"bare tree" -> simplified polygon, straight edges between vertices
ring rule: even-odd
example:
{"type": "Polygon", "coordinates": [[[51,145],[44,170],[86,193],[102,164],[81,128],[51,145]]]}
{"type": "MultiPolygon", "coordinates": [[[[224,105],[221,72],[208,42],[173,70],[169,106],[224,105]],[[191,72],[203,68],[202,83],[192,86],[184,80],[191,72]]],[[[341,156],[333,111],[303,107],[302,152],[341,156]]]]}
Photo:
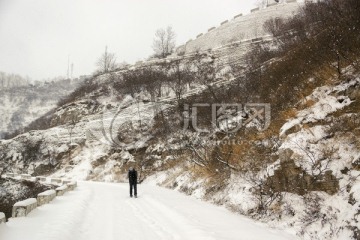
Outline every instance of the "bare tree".
{"type": "Polygon", "coordinates": [[[96,64],[100,72],[106,73],[116,68],[116,57],[114,53],[109,53],[107,50],[107,45],[105,48],[105,51],[98,60],[96,64]]]}
{"type": "Polygon", "coordinates": [[[154,67],[146,67],[139,71],[139,74],[140,80],[144,86],[145,89],[150,93],[151,97],[151,101],[156,101],[156,97],[161,97],[161,90],[163,82],[166,80],[166,74],[161,69],[154,67]]]}
{"type": "Polygon", "coordinates": [[[170,88],[174,91],[179,104],[182,97],[182,96],[186,90],[186,86],[191,82],[191,77],[189,68],[188,64],[183,62],[180,60],[175,60],[170,64],[169,73],[169,77],[168,79],[170,88]]]}
{"type": "Polygon", "coordinates": [[[69,117],[69,121],[67,125],[66,126],[67,131],[68,129],[69,137],[69,161],[71,161],[71,153],[73,142],[73,138],[72,140],[73,134],[73,130],[78,122],[79,122],[79,116],[74,112],[72,112],[69,117]]]}
{"type": "Polygon", "coordinates": [[[267,20],[263,25],[263,27],[264,31],[271,34],[275,37],[279,36],[281,34],[284,23],[284,21],[282,18],[278,18],[272,18],[267,20]]]}
{"type": "Polygon", "coordinates": [[[155,56],[157,57],[164,58],[174,52],[175,46],[175,33],[170,25],[165,29],[159,29],[156,31],[154,40],[153,45],[153,49],[155,52],[155,56]]]}
{"type": "Polygon", "coordinates": [[[213,55],[208,56],[207,54],[202,54],[198,52],[191,58],[192,68],[192,73],[194,77],[195,80],[199,83],[207,87],[208,90],[212,96],[214,100],[219,101],[219,99],[217,98],[213,83],[220,79],[217,79],[219,72],[219,70],[215,63],[215,59],[213,55]]]}

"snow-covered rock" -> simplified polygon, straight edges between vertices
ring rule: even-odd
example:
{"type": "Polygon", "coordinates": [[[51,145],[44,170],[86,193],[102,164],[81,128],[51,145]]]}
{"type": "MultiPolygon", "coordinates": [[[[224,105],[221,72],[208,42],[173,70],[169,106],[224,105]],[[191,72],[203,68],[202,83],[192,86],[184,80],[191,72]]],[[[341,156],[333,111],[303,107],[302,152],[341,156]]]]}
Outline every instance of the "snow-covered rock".
{"type": "Polygon", "coordinates": [[[69,190],[67,185],[62,185],[64,186],[61,186],[55,189],[56,193],[56,196],[61,196],[63,195],[69,190]]]}
{"type": "Polygon", "coordinates": [[[12,212],[12,216],[13,218],[20,217],[24,217],[26,216],[33,210],[37,207],[37,202],[36,198],[30,198],[16,203],[14,204],[12,212]]]}
{"type": "Polygon", "coordinates": [[[6,218],[4,213],[2,212],[0,212],[0,224],[3,223],[5,223],[6,222],[6,218]]]}

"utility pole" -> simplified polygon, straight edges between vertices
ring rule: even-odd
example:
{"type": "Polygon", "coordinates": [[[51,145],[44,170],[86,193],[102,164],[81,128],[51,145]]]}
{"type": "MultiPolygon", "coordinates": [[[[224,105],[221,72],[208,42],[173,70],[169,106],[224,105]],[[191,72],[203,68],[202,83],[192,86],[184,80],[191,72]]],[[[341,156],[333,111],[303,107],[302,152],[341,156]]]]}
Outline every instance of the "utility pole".
{"type": "Polygon", "coordinates": [[[73,75],[74,65],[75,64],[71,63],[71,71],[70,80],[74,79],[73,78],[73,75]]]}
{"type": "Polygon", "coordinates": [[[108,57],[107,50],[107,46],[106,44],[105,50],[104,65],[104,69],[106,74],[108,71],[109,66],[108,65],[108,57]]]}
{"type": "Polygon", "coordinates": [[[70,69],[70,55],[68,55],[68,59],[67,70],[67,79],[69,79],[70,69]]]}

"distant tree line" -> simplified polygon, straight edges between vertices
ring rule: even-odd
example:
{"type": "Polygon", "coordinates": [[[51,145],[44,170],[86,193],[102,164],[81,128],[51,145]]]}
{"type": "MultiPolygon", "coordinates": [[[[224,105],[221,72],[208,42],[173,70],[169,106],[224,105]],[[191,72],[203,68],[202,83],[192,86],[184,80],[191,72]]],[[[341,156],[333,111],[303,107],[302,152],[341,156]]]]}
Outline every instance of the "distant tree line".
{"type": "Polygon", "coordinates": [[[30,84],[30,78],[28,77],[23,77],[17,74],[8,74],[4,72],[0,72],[0,89],[5,88],[17,87],[21,86],[25,86],[29,84],[30,84]]]}
{"type": "Polygon", "coordinates": [[[114,77],[114,88],[119,92],[125,94],[129,94],[133,96],[141,91],[145,91],[149,93],[152,101],[156,101],[156,98],[166,96],[163,91],[166,90],[173,91],[178,102],[182,101],[184,93],[194,85],[198,84],[206,86],[211,93],[215,96],[212,85],[213,82],[217,80],[217,76],[219,72],[214,60],[210,55],[204,54],[198,52],[191,57],[186,59],[182,57],[172,61],[150,66],[146,66],[127,71],[120,75],[114,77]]]}

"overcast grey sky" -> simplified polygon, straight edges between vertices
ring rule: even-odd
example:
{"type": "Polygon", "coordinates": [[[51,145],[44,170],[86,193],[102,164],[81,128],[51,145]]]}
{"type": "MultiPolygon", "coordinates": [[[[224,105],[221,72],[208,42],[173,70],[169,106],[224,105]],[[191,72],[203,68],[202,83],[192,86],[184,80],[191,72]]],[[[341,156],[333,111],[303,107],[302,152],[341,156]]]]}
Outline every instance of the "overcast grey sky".
{"type": "Polygon", "coordinates": [[[118,63],[125,61],[131,63],[148,57],[153,51],[151,47],[156,29],[168,26],[172,26],[177,36],[176,41],[178,46],[211,27],[217,26],[223,21],[241,13],[247,13],[250,9],[255,7],[256,0],[0,0],[0,71],[28,76],[35,80],[60,76],[66,76],[68,53],[70,57],[70,61],[74,63],[74,75],[91,74],[95,69],[95,63],[107,44],[109,51],[116,54],[118,63]]]}

